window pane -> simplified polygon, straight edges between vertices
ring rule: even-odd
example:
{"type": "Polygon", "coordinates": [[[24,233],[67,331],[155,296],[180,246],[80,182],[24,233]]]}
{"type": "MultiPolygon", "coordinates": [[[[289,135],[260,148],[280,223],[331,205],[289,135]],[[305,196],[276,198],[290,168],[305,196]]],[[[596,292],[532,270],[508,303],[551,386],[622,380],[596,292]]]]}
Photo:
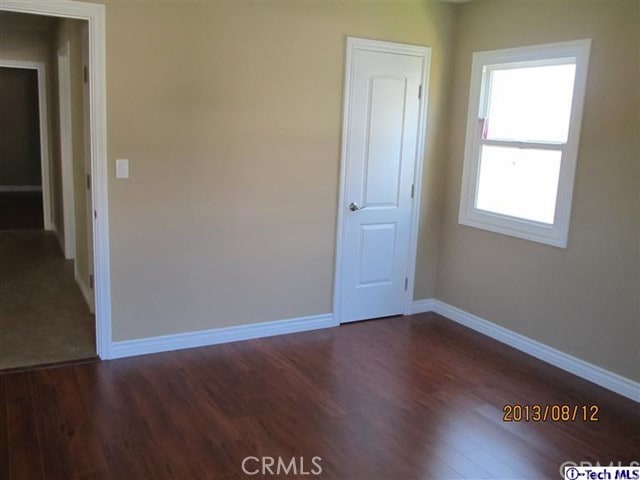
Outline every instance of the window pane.
{"type": "Polygon", "coordinates": [[[563,142],[567,141],[575,73],[575,64],[567,64],[536,67],[493,70],[491,74],[488,108],[488,123],[485,138],[510,140],[563,142]]]}
{"type": "Polygon", "coordinates": [[[482,146],[476,206],[481,210],[549,224],[554,224],[555,209],[562,152],[554,150],[540,150],[490,146],[482,146]]]}

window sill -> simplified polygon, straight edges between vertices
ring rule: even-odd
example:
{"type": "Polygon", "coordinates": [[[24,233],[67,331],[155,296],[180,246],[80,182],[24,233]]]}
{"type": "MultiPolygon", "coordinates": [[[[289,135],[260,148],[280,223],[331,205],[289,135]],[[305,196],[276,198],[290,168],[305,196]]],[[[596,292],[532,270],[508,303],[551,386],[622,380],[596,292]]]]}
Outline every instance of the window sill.
{"type": "Polygon", "coordinates": [[[459,224],[509,236],[545,244],[560,248],[567,249],[567,242],[568,232],[562,232],[559,227],[555,227],[551,225],[546,226],[523,220],[519,220],[483,212],[477,211],[470,214],[464,214],[459,216],[459,224]]]}

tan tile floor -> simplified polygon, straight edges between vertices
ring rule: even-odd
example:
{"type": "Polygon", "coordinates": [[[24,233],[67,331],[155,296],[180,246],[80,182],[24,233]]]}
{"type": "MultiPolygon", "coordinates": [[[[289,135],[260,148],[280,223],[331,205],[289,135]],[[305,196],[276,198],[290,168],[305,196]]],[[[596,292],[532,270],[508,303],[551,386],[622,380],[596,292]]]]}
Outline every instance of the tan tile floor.
{"type": "Polygon", "coordinates": [[[95,357],[95,321],[74,279],[73,261],[63,259],[55,234],[41,230],[0,231],[0,370],[21,367],[95,357]]]}

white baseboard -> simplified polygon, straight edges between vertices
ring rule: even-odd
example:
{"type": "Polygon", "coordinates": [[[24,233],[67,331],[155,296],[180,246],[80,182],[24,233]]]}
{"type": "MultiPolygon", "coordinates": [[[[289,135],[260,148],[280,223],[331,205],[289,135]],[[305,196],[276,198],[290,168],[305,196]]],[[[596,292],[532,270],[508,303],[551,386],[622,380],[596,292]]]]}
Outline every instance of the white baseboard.
{"type": "Polygon", "coordinates": [[[0,192],[42,192],[42,185],[0,185],[0,192]]]}
{"type": "MultiPolygon", "coordinates": [[[[415,314],[433,311],[449,319],[541,360],[635,401],[640,403],[640,383],[626,378],[500,326],[470,313],[435,299],[414,301],[412,311],[415,314]]],[[[111,359],[204,346],[332,327],[336,325],[332,313],[291,319],[183,333],[147,338],[112,342],[108,358],[111,359]]]]}
{"type": "Polygon", "coordinates": [[[168,351],[226,343],[231,342],[320,329],[336,326],[332,314],[312,316],[221,328],[131,340],[112,342],[108,358],[112,359],[168,351]]]}
{"type": "Polygon", "coordinates": [[[434,311],[436,299],[424,299],[422,300],[414,301],[412,307],[412,314],[416,314],[430,312],[434,311]]]}
{"type": "Polygon", "coordinates": [[[587,362],[505,328],[465,311],[435,299],[428,299],[414,302],[414,313],[421,313],[432,311],[458,323],[557,367],[635,401],[640,403],[640,383],[624,377],[587,362]],[[426,310],[430,305],[432,310],[426,310]]]}
{"type": "Polygon", "coordinates": [[[74,277],[76,282],[79,287],[91,313],[95,315],[95,302],[93,292],[80,276],[78,271],[74,269],[74,277]]]}

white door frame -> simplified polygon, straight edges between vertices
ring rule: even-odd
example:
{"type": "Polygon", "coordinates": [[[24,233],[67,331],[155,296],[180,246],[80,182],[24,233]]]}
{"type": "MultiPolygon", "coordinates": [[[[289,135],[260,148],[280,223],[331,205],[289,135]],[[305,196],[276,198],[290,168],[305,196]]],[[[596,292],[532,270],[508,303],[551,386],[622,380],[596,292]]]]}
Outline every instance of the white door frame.
{"type": "Polygon", "coordinates": [[[98,356],[104,359],[110,358],[112,341],[111,326],[111,314],[109,244],[107,149],[106,114],[106,50],[105,5],[67,0],[1,0],[0,10],[84,20],[88,21],[89,33],[89,48],[90,66],[89,71],[91,122],[91,140],[92,191],[94,211],[93,231],[94,235],[94,258],[96,309],[96,343],[98,356]]]}
{"type": "MultiPolygon", "coordinates": [[[[64,241],[62,245],[65,259],[74,259],[76,255],[75,248],[75,218],[74,173],[71,92],[71,68],[70,43],[66,42],[57,52],[58,95],[61,176],[62,192],[63,225],[64,241]]],[[[61,226],[57,226],[58,232],[61,226]]]]}
{"type": "Polygon", "coordinates": [[[40,146],[41,170],[42,197],[43,205],[43,222],[45,230],[53,230],[51,210],[50,180],[49,139],[48,99],[46,86],[47,82],[46,70],[46,66],[44,62],[40,62],[0,59],[0,67],[36,70],[37,74],[38,92],[40,146]]]}
{"type": "Polygon", "coordinates": [[[419,110],[418,129],[418,143],[416,153],[414,178],[415,196],[412,206],[408,266],[406,275],[408,282],[405,298],[404,315],[411,314],[412,309],[417,248],[421,193],[427,114],[427,100],[429,88],[428,83],[431,51],[430,47],[411,45],[352,37],[347,37],[346,44],[345,77],[344,82],[340,180],[337,220],[337,225],[333,304],[333,315],[335,324],[342,323],[341,301],[342,285],[341,279],[342,265],[342,257],[345,245],[344,232],[346,225],[346,178],[349,111],[350,104],[354,54],[356,50],[364,50],[409,55],[424,58],[421,77],[422,93],[419,110]]]}

